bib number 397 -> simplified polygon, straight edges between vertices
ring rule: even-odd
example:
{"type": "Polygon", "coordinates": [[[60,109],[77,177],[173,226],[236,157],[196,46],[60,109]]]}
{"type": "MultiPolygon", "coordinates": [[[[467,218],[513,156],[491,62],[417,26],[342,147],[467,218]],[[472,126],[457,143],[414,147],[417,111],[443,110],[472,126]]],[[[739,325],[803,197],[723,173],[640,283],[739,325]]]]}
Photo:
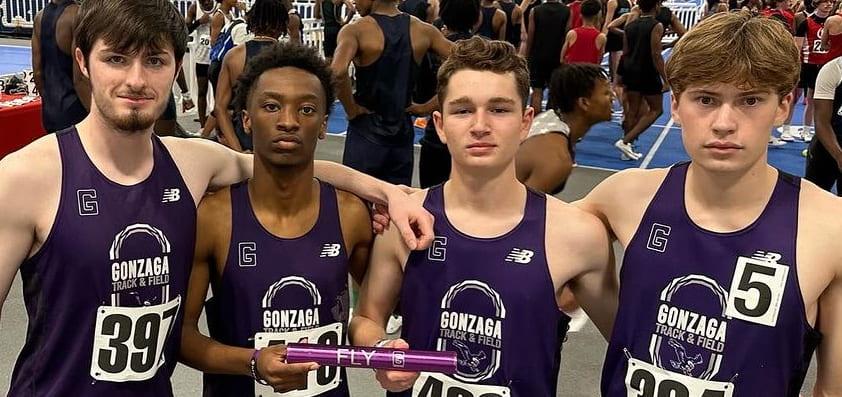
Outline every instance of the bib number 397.
{"type": "Polygon", "coordinates": [[[139,381],[151,379],[166,361],[163,353],[168,336],[179,309],[181,297],[178,297],[171,301],[160,305],[135,307],[100,306],[97,311],[90,375],[96,380],[116,382],[139,381]]]}
{"type": "MultiPolygon", "coordinates": [[[[339,345],[341,340],[343,326],[340,322],[313,329],[280,333],[267,333],[261,332],[255,334],[255,349],[281,344],[296,343],[313,343],[333,345],[339,345]]],[[[274,396],[295,397],[305,397],[316,396],[336,388],[340,383],[340,372],[338,367],[330,366],[320,366],[318,370],[309,372],[306,386],[300,390],[295,390],[284,393],[275,393],[271,387],[261,385],[255,382],[255,396],[260,397],[274,396]]]]}
{"type": "Polygon", "coordinates": [[[732,397],[734,388],[733,384],[726,382],[718,382],[699,379],[667,371],[639,360],[631,358],[629,362],[625,382],[628,397],[732,397]]]}

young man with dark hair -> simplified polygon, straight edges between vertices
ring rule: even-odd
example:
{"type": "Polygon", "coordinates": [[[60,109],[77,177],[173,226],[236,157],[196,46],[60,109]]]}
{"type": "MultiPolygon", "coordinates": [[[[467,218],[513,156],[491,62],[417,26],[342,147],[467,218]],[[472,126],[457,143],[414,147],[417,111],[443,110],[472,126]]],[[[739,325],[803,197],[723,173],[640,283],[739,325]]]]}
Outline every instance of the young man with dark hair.
{"type": "Polygon", "coordinates": [[[583,139],[590,127],[599,122],[610,121],[613,95],[606,73],[599,66],[588,64],[565,64],[555,71],[550,84],[550,101],[556,107],[544,112],[535,117],[528,137],[520,146],[516,160],[518,180],[536,190],[555,195],[562,191],[573,167],[576,143],[583,139]]]}
{"type": "Polygon", "coordinates": [[[252,179],[234,185],[204,199],[198,208],[196,248],[186,304],[181,349],[182,360],[205,373],[204,396],[245,396],[294,390],[298,396],[349,396],[348,384],[344,369],[303,364],[285,365],[284,343],[304,340],[316,343],[339,345],[344,343],[349,312],[348,274],[361,283],[366,268],[372,235],[368,211],[360,199],[314,178],[314,158],[317,141],[325,137],[329,112],[335,98],[330,68],[314,48],[285,43],[267,48],[251,61],[239,80],[234,104],[248,133],[254,137],[254,174],[252,179]],[[198,322],[204,306],[207,313],[210,338],[200,332],[198,322]],[[209,282],[213,289],[213,299],[205,305],[209,282]]]}
{"type": "Polygon", "coordinates": [[[56,132],[74,125],[84,119],[87,114],[90,100],[90,92],[89,83],[79,71],[78,65],[73,62],[73,33],[79,8],[75,0],[51,0],[35,17],[31,42],[32,54],[32,63],[35,85],[42,102],[42,125],[47,132],[56,132]]]}
{"type": "Polygon", "coordinates": [[[397,0],[358,0],[356,4],[362,18],[345,26],[339,33],[338,46],[331,66],[338,81],[338,97],[342,103],[348,118],[348,130],[344,148],[343,164],[385,181],[398,184],[412,185],[414,132],[410,115],[428,115],[436,107],[435,98],[422,106],[411,102],[418,65],[428,50],[447,58],[452,44],[434,26],[398,11],[397,0]],[[355,65],[356,89],[352,92],[349,70],[352,61],[355,65]]]}
{"type": "Polygon", "coordinates": [[[588,63],[597,65],[601,64],[607,39],[605,34],[601,32],[597,26],[601,13],[602,8],[599,0],[585,0],[581,7],[581,13],[583,20],[583,26],[577,27],[570,30],[566,35],[565,39],[561,52],[561,63],[588,63]]]}
{"type": "Polygon", "coordinates": [[[624,91],[629,105],[625,117],[623,138],[615,142],[614,146],[620,151],[623,159],[639,160],[643,155],[634,151],[632,143],[657,120],[663,111],[663,94],[667,89],[664,71],[664,62],[661,54],[662,46],[661,42],[665,27],[655,19],[658,12],[658,0],[640,0],[637,5],[641,14],[630,13],[624,31],[624,45],[622,65],[624,91]]]}
{"type": "Polygon", "coordinates": [[[602,373],[602,396],[610,397],[634,395],[737,396],[798,397],[815,348],[818,366],[813,396],[835,396],[842,388],[842,278],[842,252],[837,248],[842,232],[840,200],[808,182],[776,170],[768,164],[767,143],[771,129],[786,120],[799,70],[798,49],[781,23],[739,12],[714,14],[697,25],[678,42],[665,68],[673,94],[671,114],[682,127],[682,142],[692,161],[664,169],[625,171],[613,175],[594,188],[578,205],[599,217],[625,249],[620,280],[620,302],[602,373]]]}
{"type": "Polygon", "coordinates": [[[287,30],[288,15],[286,7],[279,0],[256,0],[252,6],[246,14],[246,22],[248,29],[255,37],[229,50],[224,59],[216,88],[214,107],[219,129],[226,145],[239,152],[252,152],[252,138],[244,132],[239,115],[235,112],[231,113],[229,107],[235,83],[249,60],[257,56],[263,49],[277,44],[277,38],[287,30]]]}
{"type": "Polygon", "coordinates": [[[509,43],[475,37],[458,43],[439,71],[438,93],[443,111],[434,113],[436,129],[453,157],[452,177],[444,184],[413,195],[435,215],[435,243],[427,252],[410,253],[391,231],[375,239],[370,267],[361,289],[360,300],[351,324],[352,344],[457,352],[457,371],[453,376],[377,370],[376,377],[389,396],[429,395],[518,396],[556,396],[561,345],[569,318],[558,309],[558,298],[565,285],[571,287],[604,336],[609,337],[616,304],[615,273],[609,265],[609,241],[599,220],[547,195],[529,189],[516,179],[515,157],[522,140],[527,136],[532,119],[532,109],[527,107],[528,73],[526,62],[509,43]],[[385,322],[399,296],[405,321],[401,339],[383,341],[385,322]]]}
{"type": "Polygon", "coordinates": [[[530,85],[532,92],[530,99],[530,104],[535,113],[541,113],[544,91],[547,86],[553,71],[560,65],[561,51],[566,35],[571,27],[571,13],[569,8],[557,0],[548,0],[542,4],[535,7],[529,14],[528,18],[526,52],[529,65],[530,85]]]}
{"type": "MultiPolygon", "coordinates": [[[[252,159],[203,140],[155,137],[151,128],[162,112],[185,53],[187,32],[182,16],[169,0],[86,0],[81,7],[75,37],[75,60],[92,85],[91,113],[75,127],[40,139],[0,160],[0,201],[5,209],[0,214],[0,303],[4,302],[16,273],[20,270],[29,319],[29,332],[11,378],[9,396],[172,396],[170,377],[177,361],[183,307],[194,244],[197,204],[206,192],[236,183],[250,176],[252,159]]],[[[413,234],[406,220],[410,202],[396,187],[383,186],[370,178],[337,166],[320,163],[315,174],[334,184],[365,193],[373,200],[392,202],[391,216],[408,236],[413,234]]],[[[427,215],[410,208],[421,227],[429,231],[427,215]]]]}

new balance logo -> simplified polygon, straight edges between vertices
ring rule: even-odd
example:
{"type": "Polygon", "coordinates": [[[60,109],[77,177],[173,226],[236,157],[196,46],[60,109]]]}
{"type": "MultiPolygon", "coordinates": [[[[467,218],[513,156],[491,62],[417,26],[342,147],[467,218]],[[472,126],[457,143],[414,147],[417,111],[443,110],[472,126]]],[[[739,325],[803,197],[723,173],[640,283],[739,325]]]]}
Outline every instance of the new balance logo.
{"type": "Polygon", "coordinates": [[[163,197],[162,199],[162,203],[176,202],[180,200],[180,189],[176,188],[171,188],[173,189],[164,189],[163,197]]]}
{"type": "Polygon", "coordinates": [[[337,257],[340,253],[341,245],[336,243],[329,243],[324,245],[320,254],[320,258],[329,257],[337,257]]]}
{"type": "Polygon", "coordinates": [[[534,252],[530,250],[515,248],[513,248],[511,252],[507,255],[505,262],[512,262],[522,264],[527,264],[531,262],[534,252]]]}

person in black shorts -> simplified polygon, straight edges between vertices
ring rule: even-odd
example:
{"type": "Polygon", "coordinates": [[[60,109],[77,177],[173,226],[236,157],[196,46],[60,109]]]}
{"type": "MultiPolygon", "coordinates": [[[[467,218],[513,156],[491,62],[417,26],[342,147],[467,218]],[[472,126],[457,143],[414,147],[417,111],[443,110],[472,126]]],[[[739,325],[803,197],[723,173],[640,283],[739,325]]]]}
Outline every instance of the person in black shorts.
{"type": "MultiPolygon", "coordinates": [[[[450,177],[451,169],[451,157],[446,145],[442,143],[437,132],[431,115],[427,121],[424,134],[420,141],[419,170],[419,179],[421,188],[427,188],[443,183],[450,177]]],[[[443,24],[447,32],[446,38],[453,42],[470,38],[474,35],[473,28],[480,18],[480,3],[475,0],[445,0],[441,4],[439,21],[443,24]]],[[[444,59],[434,56],[433,63],[433,68],[436,75],[444,59]]],[[[437,90],[437,80],[431,89],[437,90]]]]}
{"type": "Polygon", "coordinates": [[[552,73],[559,65],[561,50],[567,33],[570,29],[571,21],[570,8],[556,0],[548,0],[543,4],[535,7],[529,15],[527,42],[526,51],[528,55],[530,78],[530,84],[532,91],[530,103],[537,115],[542,109],[542,103],[544,90],[547,86],[552,73]]]}
{"type": "Polygon", "coordinates": [[[815,87],[813,99],[814,103],[814,120],[817,138],[812,141],[808,150],[805,175],[806,179],[826,190],[830,192],[835,183],[837,195],[842,195],[842,147],[840,147],[840,137],[842,137],[842,117],[835,110],[842,107],[842,58],[835,58],[820,69],[815,87]]]}
{"type": "Polygon", "coordinates": [[[610,23],[630,11],[632,6],[629,0],[609,0],[607,3],[606,15],[603,30],[607,32],[607,38],[605,52],[609,54],[609,67],[611,80],[615,82],[620,57],[623,49],[623,34],[609,30],[610,23]]]}
{"type": "Polygon", "coordinates": [[[624,137],[615,142],[615,146],[622,154],[621,159],[639,160],[643,155],[634,151],[631,144],[642,133],[652,125],[662,113],[663,92],[667,90],[665,83],[664,63],[661,53],[661,42],[664,32],[664,27],[656,18],[658,11],[658,0],[639,0],[638,5],[641,12],[639,16],[632,13],[625,28],[623,60],[623,82],[629,106],[624,125],[624,137]]]}

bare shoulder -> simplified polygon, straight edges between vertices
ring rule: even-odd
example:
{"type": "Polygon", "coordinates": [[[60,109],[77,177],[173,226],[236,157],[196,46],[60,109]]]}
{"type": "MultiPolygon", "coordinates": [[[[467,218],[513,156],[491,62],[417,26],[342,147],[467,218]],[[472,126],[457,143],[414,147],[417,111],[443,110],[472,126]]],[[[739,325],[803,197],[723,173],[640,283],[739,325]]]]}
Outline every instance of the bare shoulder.
{"type": "Polygon", "coordinates": [[[646,209],[666,176],[668,169],[660,169],[644,170],[634,169],[620,172],[609,177],[600,183],[584,198],[574,203],[578,207],[598,217],[614,237],[618,238],[624,246],[636,231],[646,209]]]}
{"type": "Polygon", "coordinates": [[[225,149],[221,144],[204,139],[169,137],[162,137],[161,140],[169,152],[187,185],[193,194],[196,202],[204,194],[210,182],[212,176],[224,162],[225,149]]]}
{"type": "Polygon", "coordinates": [[[410,27],[414,29],[419,29],[425,32],[436,32],[439,30],[434,26],[412,15],[409,15],[410,21],[410,27]]]}
{"type": "Polygon", "coordinates": [[[576,206],[562,201],[547,194],[547,217],[546,222],[547,240],[553,242],[552,246],[557,244],[564,245],[564,250],[575,249],[589,249],[597,244],[607,244],[607,232],[604,225],[596,216],[581,209],[576,206]]]}
{"type": "Polygon", "coordinates": [[[24,188],[40,189],[47,188],[55,184],[56,178],[61,179],[61,158],[55,133],[42,137],[17,151],[6,156],[0,160],[0,184],[7,186],[13,186],[17,193],[24,188]]]}
{"type": "Polygon", "coordinates": [[[623,202],[630,200],[651,197],[658,188],[666,176],[669,170],[668,168],[650,169],[635,169],[621,171],[610,176],[598,184],[588,195],[584,200],[595,199],[601,201],[607,200],[608,203],[615,202],[620,205],[622,201],[616,199],[620,197],[624,198],[623,202]]]}
{"type": "Polygon", "coordinates": [[[160,139],[182,171],[182,165],[190,167],[194,165],[205,165],[216,162],[224,149],[220,144],[206,139],[170,137],[161,137],[160,139]]]}
{"type": "Polygon", "coordinates": [[[230,49],[225,55],[223,59],[223,67],[231,67],[233,63],[238,61],[242,58],[244,62],[244,59],[246,51],[246,43],[241,43],[230,49]]]}
{"type": "Polygon", "coordinates": [[[804,241],[810,241],[819,245],[814,247],[825,256],[835,254],[837,260],[842,260],[842,252],[837,249],[839,241],[842,240],[842,223],[838,221],[842,216],[842,199],[822,189],[810,182],[802,179],[799,203],[798,239],[799,245],[804,241]]]}
{"type": "Polygon", "coordinates": [[[0,162],[0,200],[4,205],[6,215],[34,216],[40,218],[49,212],[50,207],[53,213],[58,204],[58,197],[61,191],[61,159],[55,134],[48,134],[19,150],[4,157],[0,162]],[[7,211],[13,207],[15,211],[7,211]]]}

